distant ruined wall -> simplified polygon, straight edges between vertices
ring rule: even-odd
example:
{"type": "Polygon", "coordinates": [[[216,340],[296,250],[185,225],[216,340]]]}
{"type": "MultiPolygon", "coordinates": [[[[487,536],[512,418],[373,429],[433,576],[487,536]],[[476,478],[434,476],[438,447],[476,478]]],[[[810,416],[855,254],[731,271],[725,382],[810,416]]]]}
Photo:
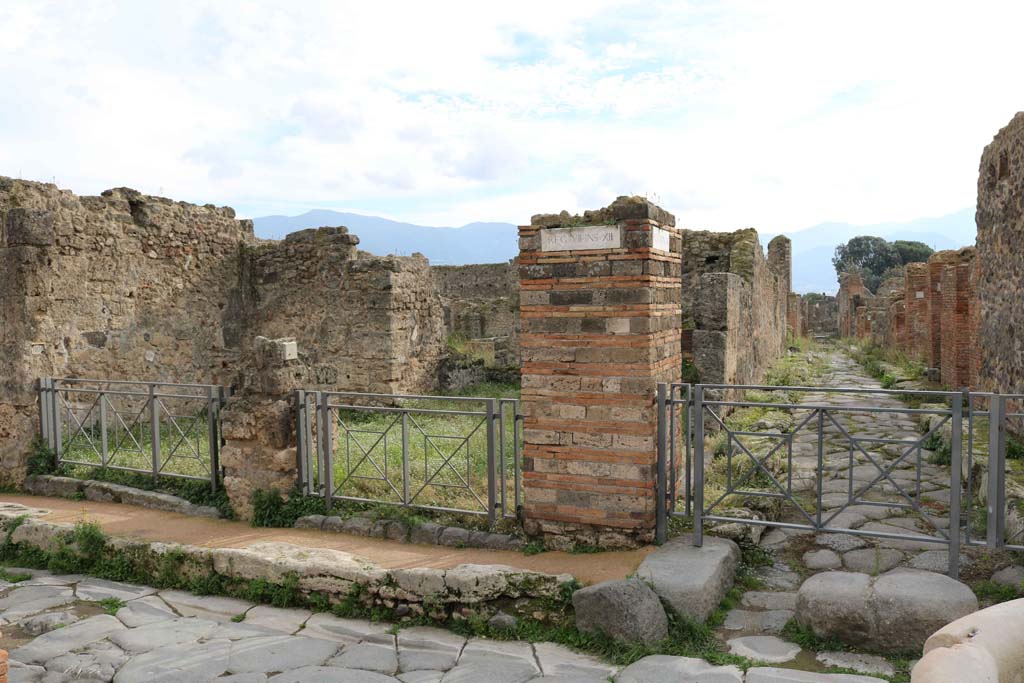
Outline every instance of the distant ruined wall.
{"type": "Polygon", "coordinates": [[[802,318],[802,335],[811,337],[822,336],[834,337],[839,334],[838,311],[837,300],[835,296],[821,294],[819,295],[805,295],[801,296],[802,318]]]}
{"type": "Polygon", "coordinates": [[[235,219],[233,209],[194,205],[145,195],[126,188],[110,190],[97,197],[79,197],[54,185],[0,177],[0,374],[0,479],[19,482],[25,475],[25,455],[38,423],[34,388],[37,377],[135,378],[188,382],[224,382],[227,368],[238,353],[226,344],[221,330],[229,286],[236,280],[238,249],[253,243],[252,222],[235,219]]]}
{"type": "Polygon", "coordinates": [[[701,380],[708,383],[759,382],[769,366],[785,350],[791,267],[789,238],[777,237],[769,245],[768,258],[763,254],[755,229],[746,229],[731,233],[682,230],[682,306],[683,322],[682,349],[684,358],[691,359],[701,380]]]}
{"type": "Polygon", "coordinates": [[[980,306],[978,340],[980,382],[986,389],[1009,393],[1024,393],[1024,306],[1021,301],[1024,290],[1024,163],[1024,112],[1020,112],[995,137],[982,153],[978,185],[977,218],[977,287],[980,306]]]}
{"type": "Polygon", "coordinates": [[[519,288],[517,264],[512,261],[506,263],[465,265],[461,266],[434,266],[432,270],[436,279],[444,311],[444,318],[448,334],[462,337],[469,340],[494,339],[499,352],[498,365],[518,365],[519,288]]]}

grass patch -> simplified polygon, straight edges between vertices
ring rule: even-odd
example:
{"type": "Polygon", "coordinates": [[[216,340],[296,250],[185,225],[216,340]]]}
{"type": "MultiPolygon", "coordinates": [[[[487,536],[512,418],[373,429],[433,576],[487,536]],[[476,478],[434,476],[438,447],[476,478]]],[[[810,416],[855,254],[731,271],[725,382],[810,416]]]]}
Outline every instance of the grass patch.
{"type": "Polygon", "coordinates": [[[12,573],[0,567],[0,580],[10,583],[18,583],[26,581],[32,578],[30,574],[26,573],[12,573]]]}
{"type": "Polygon", "coordinates": [[[101,599],[98,603],[105,613],[112,616],[116,616],[116,614],[121,608],[125,606],[125,602],[119,598],[113,597],[101,599]]]}

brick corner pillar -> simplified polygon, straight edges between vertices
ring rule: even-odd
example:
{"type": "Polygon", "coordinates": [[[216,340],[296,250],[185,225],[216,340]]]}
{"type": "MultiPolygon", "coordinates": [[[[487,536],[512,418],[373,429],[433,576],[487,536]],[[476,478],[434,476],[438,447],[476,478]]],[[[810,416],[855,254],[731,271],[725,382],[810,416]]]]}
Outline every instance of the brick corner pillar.
{"type": "Polygon", "coordinates": [[[575,541],[607,548],[630,547],[654,539],[657,444],[656,385],[678,380],[681,370],[681,314],[680,237],[672,215],[640,197],[621,197],[606,208],[571,217],[567,214],[534,216],[529,226],[520,226],[520,290],[522,373],[522,409],[525,417],[523,462],[524,508],[527,532],[543,536],[547,547],[568,549],[575,541]]]}

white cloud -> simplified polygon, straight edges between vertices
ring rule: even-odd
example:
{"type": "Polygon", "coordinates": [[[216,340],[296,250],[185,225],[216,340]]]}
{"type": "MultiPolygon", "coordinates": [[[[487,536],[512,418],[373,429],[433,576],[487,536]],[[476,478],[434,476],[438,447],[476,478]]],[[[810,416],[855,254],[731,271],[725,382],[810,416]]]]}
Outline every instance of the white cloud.
{"type": "Polygon", "coordinates": [[[946,213],[973,203],[980,150],[1021,105],[1018,33],[1024,17],[1022,3],[872,2],[616,2],[424,3],[128,2],[39,3],[35,0],[8,0],[0,6],[0,88],[7,95],[0,111],[0,173],[49,180],[86,194],[122,184],[191,201],[235,204],[255,213],[346,203],[425,223],[461,224],[477,220],[526,221],[533,213],[593,208],[629,191],[655,196],[687,226],[723,229],[751,225],[770,231],[803,227],[824,220],[875,222],[946,213]]]}

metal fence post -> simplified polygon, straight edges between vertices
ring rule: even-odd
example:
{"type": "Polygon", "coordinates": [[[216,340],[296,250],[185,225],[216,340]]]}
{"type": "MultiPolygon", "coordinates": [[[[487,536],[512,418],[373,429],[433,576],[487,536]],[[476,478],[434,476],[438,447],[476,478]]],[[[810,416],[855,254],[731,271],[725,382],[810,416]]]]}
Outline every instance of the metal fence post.
{"type": "Polygon", "coordinates": [[[409,412],[403,411],[401,415],[401,441],[402,463],[402,498],[404,506],[410,504],[410,466],[409,459],[410,455],[409,442],[409,412]]]}
{"type": "Polygon", "coordinates": [[[59,466],[63,455],[62,418],[62,412],[60,408],[61,402],[59,391],[60,383],[56,380],[51,380],[52,406],[52,422],[54,439],[53,446],[55,457],[55,466],[59,466]]]}
{"type": "Polygon", "coordinates": [[[655,536],[657,543],[664,543],[667,536],[667,528],[666,507],[668,498],[667,491],[667,444],[668,420],[666,394],[667,384],[658,382],[657,389],[657,444],[655,494],[656,514],[655,519],[656,523],[655,536]]]}
{"type": "Polygon", "coordinates": [[[502,519],[507,516],[507,475],[506,452],[506,429],[505,425],[507,416],[507,404],[505,400],[499,400],[498,411],[498,431],[499,453],[499,461],[498,465],[500,474],[499,479],[499,505],[502,519]]]}
{"type": "Polygon", "coordinates": [[[1004,423],[1005,407],[1005,400],[1000,394],[993,392],[991,399],[989,414],[989,453],[987,467],[988,472],[986,541],[989,549],[994,550],[1003,545],[1005,537],[1005,458],[1004,441],[1005,427],[1004,423]]]}
{"type": "Polygon", "coordinates": [[[216,492],[218,484],[219,456],[219,397],[217,388],[208,385],[207,394],[208,446],[210,462],[210,474],[211,492],[216,492]]]}
{"type": "Polygon", "coordinates": [[[308,418],[305,391],[300,389],[295,391],[294,396],[296,412],[296,424],[297,464],[299,484],[301,490],[304,495],[310,495],[310,490],[309,451],[309,444],[306,438],[306,422],[308,418]]]}
{"type": "Polygon", "coordinates": [[[107,401],[104,393],[100,392],[98,396],[100,420],[101,461],[101,465],[104,469],[107,466],[109,457],[107,423],[107,401]]]}
{"type": "Polygon", "coordinates": [[[949,533],[948,570],[951,578],[958,579],[959,569],[961,506],[962,456],[963,426],[963,408],[966,391],[954,397],[952,402],[951,471],[949,514],[949,533]]]}
{"type": "Polygon", "coordinates": [[[332,506],[333,486],[332,456],[333,446],[333,437],[331,409],[328,395],[323,392],[316,392],[316,398],[319,409],[318,430],[318,443],[321,467],[321,479],[326,510],[330,510],[332,506]]]}
{"type": "Polygon", "coordinates": [[[39,392],[39,404],[40,432],[44,443],[52,450],[53,446],[52,421],[52,411],[51,402],[52,396],[51,389],[52,381],[48,378],[41,378],[38,380],[39,392]]]}
{"type": "Polygon", "coordinates": [[[520,404],[517,399],[514,404],[513,433],[513,462],[515,509],[516,517],[520,517],[522,509],[521,474],[521,454],[520,450],[521,426],[525,417],[520,412],[520,404]]]}
{"type": "Polygon", "coordinates": [[[686,402],[684,406],[685,421],[684,434],[683,436],[685,444],[685,482],[684,486],[685,508],[685,512],[688,517],[692,514],[692,481],[693,459],[692,445],[691,441],[693,404],[692,402],[693,394],[693,390],[692,385],[686,385],[686,402]]]}
{"type": "Polygon", "coordinates": [[[703,504],[704,482],[704,434],[703,411],[703,386],[697,385],[693,388],[694,420],[693,424],[694,432],[694,443],[693,448],[695,456],[693,479],[694,496],[693,511],[694,529],[693,533],[694,545],[700,547],[703,543],[703,504]]]}
{"type": "Polygon", "coordinates": [[[155,481],[158,477],[160,468],[160,416],[159,403],[156,393],[156,385],[150,383],[148,395],[150,418],[151,454],[151,461],[152,475],[155,481]]]}
{"type": "MultiPolygon", "coordinates": [[[[817,417],[817,454],[816,477],[816,506],[815,527],[818,529],[822,528],[822,506],[824,475],[823,469],[824,447],[824,409],[819,409],[817,417]]],[[[853,476],[852,470],[849,476],[852,483],[853,476]]]]}
{"type": "Polygon", "coordinates": [[[495,432],[495,416],[496,412],[494,399],[486,399],[486,430],[488,479],[487,483],[488,495],[488,508],[487,513],[489,525],[493,527],[495,520],[496,494],[496,477],[495,467],[496,463],[495,432]]]}

